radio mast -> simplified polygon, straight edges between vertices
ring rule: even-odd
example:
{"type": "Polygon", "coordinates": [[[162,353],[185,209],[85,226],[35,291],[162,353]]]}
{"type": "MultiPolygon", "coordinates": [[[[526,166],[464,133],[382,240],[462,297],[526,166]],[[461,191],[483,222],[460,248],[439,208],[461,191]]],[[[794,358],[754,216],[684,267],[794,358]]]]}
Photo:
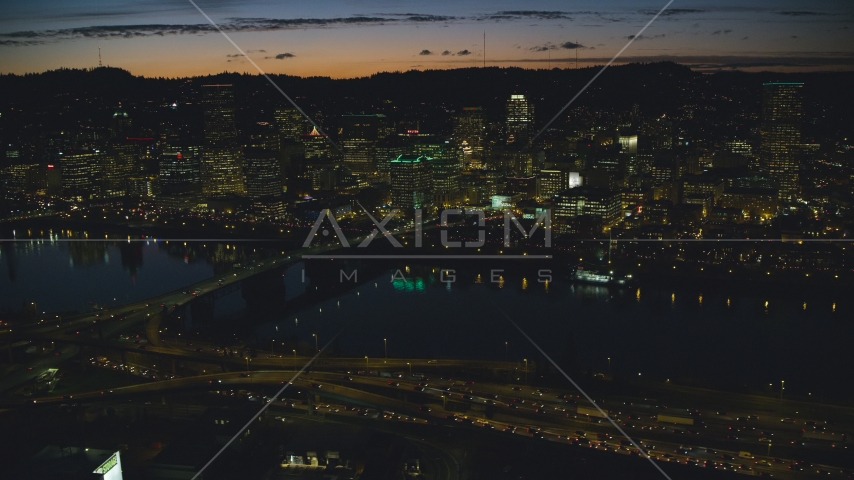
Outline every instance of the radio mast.
{"type": "Polygon", "coordinates": [[[98,50],[99,64],[99,68],[100,67],[104,66],[102,65],[101,50],[99,45],[98,50]]]}

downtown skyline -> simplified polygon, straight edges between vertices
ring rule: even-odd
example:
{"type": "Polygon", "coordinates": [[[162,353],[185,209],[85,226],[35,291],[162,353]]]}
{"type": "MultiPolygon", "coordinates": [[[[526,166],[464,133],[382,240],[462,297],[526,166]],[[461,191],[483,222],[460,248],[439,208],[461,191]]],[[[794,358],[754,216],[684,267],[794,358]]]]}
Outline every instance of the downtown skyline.
{"type": "MultiPolygon", "coordinates": [[[[607,3],[539,1],[520,8],[508,2],[473,1],[387,4],[383,2],[359,3],[332,1],[322,3],[198,1],[199,5],[264,72],[301,76],[358,77],[380,72],[489,66],[535,68],[568,68],[579,67],[604,64],[612,58],[667,2],[625,1],[607,3]]],[[[116,66],[142,76],[182,77],[226,72],[257,73],[256,68],[219,34],[190,2],[156,1],[145,4],[93,1],[71,5],[45,0],[8,6],[0,23],[0,73],[20,74],[62,68],[85,68],[97,66],[100,46],[104,65],[116,66]]],[[[734,69],[783,71],[850,70],[854,67],[854,33],[848,25],[854,16],[854,8],[842,2],[754,2],[748,7],[732,2],[712,4],[695,0],[676,0],[615,63],[670,60],[704,70],[734,69]]]]}

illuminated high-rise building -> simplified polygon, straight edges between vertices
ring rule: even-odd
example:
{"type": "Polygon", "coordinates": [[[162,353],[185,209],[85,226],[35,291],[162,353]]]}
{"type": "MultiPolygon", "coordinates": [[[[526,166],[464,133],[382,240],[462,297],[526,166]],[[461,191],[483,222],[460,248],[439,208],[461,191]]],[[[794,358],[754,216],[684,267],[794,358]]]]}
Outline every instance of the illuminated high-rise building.
{"type": "Polygon", "coordinates": [[[431,159],[425,156],[409,155],[402,155],[390,162],[391,194],[393,207],[402,209],[406,214],[417,208],[428,209],[433,205],[432,164],[431,159]]]}
{"type": "Polygon", "coordinates": [[[230,146],[237,142],[236,112],[233,86],[229,84],[213,84],[211,85],[202,85],[202,104],[204,108],[204,130],[206,142],[211,146],[230,146]]]}
{"type": "Polygon", "coordinates": [[[507,102],[506,107],[506,140],[508,144],[513,143],[521,145],[527,145],[534,133],[534,105],[528,101],[525,95],[519,94],[513,94],[507,102]]]}
{"type": "Polygon", "coordinates": [[[308,159],[329,156],[331,147],[326,134],[321,134],[316,128],[312,128],[311,133],[300,135],[305,149],[305,158],[308,159]]]}
{"type": "Polygon", "coordinates": [[[375,151],[378,141],[386,136],[389,122],[386,116],[381,114],[371,115],[344,115],[341,119],[340,141],[344,156],[344,165],[348,167],[352,173],[359,175],[370,175],[377,171],[375,160],[375,151]]]}
{"type": "Polygon", "coordinates": [[[454,143],[460,164],[464,167],[468,166],[472,159],[482,160],[484,153],[486,126],[484,114],[482,107],[463,107],[461,112],[454,119],[454,128],[453,135],[454,143]]]}
{"type": "Polygon", "coordinates": [[[234,195],[241,195],[245,193],[245,181],[242,169],[242,153],[238,147],[207,147],[203,153],[201,166],[202,189],[204,197],[216,197],[234,195]]]}
{"type": "Polygon", "coordinates": [[[263,149],[255,148],[244,151],[244,169],[246,181],[246,193],[249,198],[255,199],[267,196],[273,196],[281,194],[282,190],[279,160],[275,152],[263,149]]]}
{"type": "Polygon", "coordinates": [[[792,200],[798,192],[799,165],[798,156],[801,140],[800,124],[803,111],[803,102],[801,94],[803,83],[789,82],[772,82],[763,84],[762,95],[762,113],[760,129],[760,158],[761,164],[778,184],[778,197],[781,201],[792,200]]]}
{"type": "Polygon", "coordinates": [[[139,147],[137,144],[121,139],[115,139],[101,158],[100,172],[101,174],[101,190],[100,195],[104,198],[113,198],[127,195],[127,184],[128,180],[135,172],[139,147]]]}
{"type": "Polygon", "coordinates": [[[124,109],[120,106],[112,115],[109,129],[111,138],[122,138],[128,135],[132,126],[132,120],[124,109]]]}
{"type": "Polygon", "coordinates": [[[282,191],[281,170],[280,161],[276,152],[260,148],[251,148],[244,151],[244,169],[246,181],[246,192],[248,197],[253,200],[253,214],[258,218],[281,218],[284,213],[284,206],[281,195],[282,191]]]}
{"type": "Polygon", "coordinates": [[[159,185],[159,192],[156,199],[159,206],[163,208],[175,210],[191,210],[197,208],[200,202],[201,185],[200,166],[200,159],[190,150],[181,152],[165,153],[160,156],[158,181],[159,185]]]}
{"type": "Polygon", "coordinates": [[[301,136],[305,133],[305,127],[306,121],[302,114],[294,108],[277,108],[274,112],[275,125],[282,139],[289,139],[295,141],[301,140],[301,136]]]}
{"type": "Polygon", "coordinates": [[[97,186],[96,180],[102,156],[102,152],[95,150],[83,150],[79,151],[64,152],[60,157],[60,164],[62,172],[61,176],[62,180],[62,188],[67,197],[90,199],[96,194],[97,186]]]}
{"type": "Polygon", "coordinates": [[[211,197],[245,194],[244,176],[242,170],[242,154],[237,145],[237,132],[235,116],[234,94],[232,85],[202,85],[206,147],[201,161],[201,172],[203,195],[211,197]]]}

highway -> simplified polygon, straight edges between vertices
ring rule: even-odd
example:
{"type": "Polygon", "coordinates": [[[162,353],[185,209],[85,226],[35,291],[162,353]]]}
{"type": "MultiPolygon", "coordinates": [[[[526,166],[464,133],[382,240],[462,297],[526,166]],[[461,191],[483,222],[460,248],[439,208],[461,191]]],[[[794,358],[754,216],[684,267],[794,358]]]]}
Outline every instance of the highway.
{"type": "MultiPolygon", "coordinates": [[[[570,444],[578,448],[592,448],[626,455],[639,454],[607,421],[575,413],[578,406],[587,403],[570,391],[544,391],[532,387],[510,386],[479,382],[475,385],[460,379],[440,378],[427,380],[378,377],[315,371],[298,377],[290,388],[295,388],[303,395],[309,393],[320,398],[314,406],[325,414],[362,416],[386,421],[433,422],[456,425],[460,428],[486,428],[498,434],[540,437],[545,441],[570,444]],[[460,413],[443,408],[450,400],[460,413]]],[[[610,414],[652,458],[662,462],[674,462],[753,475],[772,475],[779,478],[850,478],[854,471],[826,465],[793,465],[793,459],[765,455],[767,447],[761,447],[756,441],[719,447],[735,417],[700,411],[704,425],[700,427],[659,423],[648,405],[617,405],[606,399],[602,404],[610,410],[610,414]]],[[[293,371],[271,371],[233,372],[150,382],[107,390],[74,394],[70,399],[57,396],[40,398],[30,401],[37,404],[49,404],[90,401],[111,396],[145,395],[159,392],[192,389],[204,389],[227,392],[284,386],[294,375],[293,371]]],[[[783,444],[798,440],[800,428],[807,420],[793,418],[787,423],[775,418],[745,420],[752,432],[761,428],[764,434],[783,444]]],[[[278,402],[302,409],[294,398],[281,398],[278,402]]],[[[266,400],[261,392],[256,397],[266,400]]]]}

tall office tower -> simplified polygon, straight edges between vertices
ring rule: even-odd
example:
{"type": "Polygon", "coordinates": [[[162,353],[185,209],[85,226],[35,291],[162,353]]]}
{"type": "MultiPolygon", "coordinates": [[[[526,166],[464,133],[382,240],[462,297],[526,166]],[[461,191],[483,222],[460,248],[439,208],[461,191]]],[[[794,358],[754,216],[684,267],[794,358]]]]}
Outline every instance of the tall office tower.
{"type": "Polygon", "coordinates": [[[375,151],[378,141],[386,136],[388,120],[386,116],[381,114],[371,115],[343,115],[341,119],[340,141],[344,156],[344,165],[348,167],[353,174],[362,175],[374,174],[377,170],[375,162],[375,151]]]}
{"type": "Polygon", "coordinates": [[[118,109],[113,113],[110,121],[110,125],[109,129],[111,138],[122,138],[129,135],[132,125],[132,119],[129,117],[127,112],[119,105],[118,109]]]}
{"type": "Polygon", "coordinates": [[[100,167],[101,179],[101,189],[100,196],[104,198],[113,198],[127,195],[127,184],[129,179],[136,171],[139,145],[134,142],[116,138],[106,150],[100,167]]]}
{"type": "Polygon", "coordinates": [[[102,153],[98,151],[84,150],[72,151],[61,154],[60,159],[62,188],[66,196],[76,198],[89,199],[94,196],[96,189],[97,170],[101,161],[102,153]]]}
{"type": "Polygon", "coordinates": [[[206,197],[215,197],[231,195],[240,195],[245,193],[244,177],[242,171],[242,156],[237,144],[237,130],[235,116],[234,94],[232,85],[202,85],[206,147],[201,161],[201,173],[203,192],[206,197]]]}
{"type": "Polygon", "coordinates": [[[432,163],[431,159],[423,156],[407,155],[402,155],[390,162],[391,194],[393,207],[401,209],[407,214],[411,215],[413,210],[420,208],[429,210],[433,206],[432,163]]]}
{"type": "Polygon", "coordinates": [[[459,204],[461,199],[460,186],[460,165],[456,159],[442,158],[437,158],[432,160],[432,177],[434,204],[438,206],[447,207],[451,207],[459,204]]]}
{"type": "Polygon", "coordinates": [[[202,104],[204,108],[204,115],[205,141],[212,146],[233,146],[237,140],[237,134],[234,93],[233,86],[229,84],[213,84],[211,85],[202,85],[202,104]]]}
{"type": "Polygon", "coordinates": [[[207,147],[203,154],[201,165],[202,191],[205,197],[218,197],[234,195],[241,195],[245,193],[245,180],[242,170],[242,153],[238,147],[207,147]]]}
{"type": "Polygon", "coordinates": [[[260,148],[272,151],[280,151],[281,148],[280,133],[275,126],[267,122],[257,122],[249,127],[247,142],[243,146],[250,148],[260,148]]]}
{"type": "Polygon", "coordinates": [[[158,205],[164,208],[174,210],[192,210],[198,207],[200,200],[201,187],[200,160],[192,151],[188,150],[184,152],[179,151],[161,154],[159,162],[159,192],[156,197],[158,205]]]}
{"type": "Polygon", "coordinates": [[[800,134],[800,123],[803,112],[803,103],[801,93],[803,83],[787,82],[772,82],[763,84],[762,95],[762,115],[760,129],[760,155],[761,165],[768,170],[769,175],[778,182],[778,197],[781,201],[792,200],[798,192],[798,183],[799,171],[798,152],[801,141],[800,134]]]}
{"type": "Polygon", "coordinates": [[[379,141],[375,149],[375,163],[378,173],[387,179],[390,171],[390,161],[405,153],[410,153],[412,143],[410,139],[402,136],[393,135],[379,141]]]}
{"type": "Polygon", "coordinates": [[[256,199],[267,196],[275,196],[281,194],[282,190],[279,160],[275,152],[258,148],[248,149],[244,152],[244,167],[246,182],[246,191],[249,198],[256,199]]]}
{"type": "Polygon", "coordinates": [[[484,153],[486,126],[484,114],[482,107],[463,107],[459,115],[454,117],[454,129],[453,133],[454,143],[460,164],[463,168],[467,168],[472,159],[482,160],[484,153]]]}
{"type": "Polygon", "coordinates": [[[301,113],[294,108],[276,108],[274,114],[275,124],[282,140],[289,139],[295,141],[300,141],[305,131],[305,126],[307,122],[301,113]]]}
{"type": "Polygon", "coordinates": [[[529,102],[525,95],[517,94],[513,94],[507,102],[506,107],[506,131],[507,135],[506,140],[508,144],[514,143],[523,146],[527,145],[534,133],[534,105],[529,102]]]}
{"type": "Polygon", "coordinates": [[[305,159],[310,159],[329,156],[331,152],[331,147],[326,134],[321,134],[316,128],[312,128],[311,133],[300,135],[305,149],[305,159]]]}
{"type": "Polygon", "coordinates": [[[246,188],[247,196],[253,200],[253,214],[258,218],[281,218],[284,213],[284,206],[281,196],[282,190],[280,161],[277,152],[259,148],[249,148],[244,153],[244,169],[246,180],[246,188]]]}

